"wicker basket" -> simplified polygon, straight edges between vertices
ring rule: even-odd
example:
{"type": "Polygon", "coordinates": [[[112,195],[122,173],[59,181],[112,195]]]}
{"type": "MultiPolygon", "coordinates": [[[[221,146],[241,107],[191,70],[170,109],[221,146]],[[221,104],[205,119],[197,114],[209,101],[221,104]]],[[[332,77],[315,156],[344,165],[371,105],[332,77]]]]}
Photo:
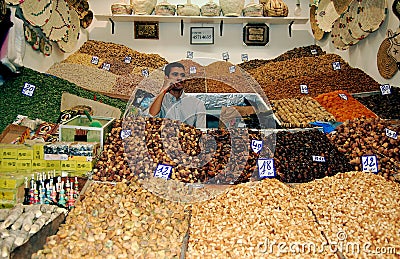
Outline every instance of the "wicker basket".
{"type": "Polygon", "coordinates": [[[273,17],[284,17],[288,16],[288,7],[286,3],[285,3],[281,0],[267,0],[265,1],[260,1],[260,3],[262,3],[264,7],[264,16],[273,17]]]}

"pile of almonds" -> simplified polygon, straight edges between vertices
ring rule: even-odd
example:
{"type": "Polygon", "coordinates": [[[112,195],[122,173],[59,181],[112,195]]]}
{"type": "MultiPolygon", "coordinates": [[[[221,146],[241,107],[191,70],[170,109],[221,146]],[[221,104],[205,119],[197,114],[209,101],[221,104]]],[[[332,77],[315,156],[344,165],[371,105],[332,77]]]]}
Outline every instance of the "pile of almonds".
{"type": "Polygon", "coordinates": [[[395,175],[399,172],[400,166],[400,157],[399,152],[400,142],[399,138],[395,139],[390,137],[386,134],[386,129],[399,133],[400,129],[400,126],[392,126],[390,122],[384,120],[379,118],[360,118],[350,121],[346,121],[335,130],[337,131],[327,135],[331,142],[337,146],[339,151],[343,153],[350,161],[357,171],[362,171],[361,161],[361,157],[365,155],[373,155],[377,156],[378,162],[378,173],[388,179],[395,180],[395,175]]]}
{"type": "Polygon", "coordinates": [[[400,212],[398,209],[400,202],[400,185],[375,174],[359,172],[350,172],[347,173],[325,178],[297,186],[294,190],[310,208],[315,215],[318,222],[326,236],[329,243],[333,245],[333,249],[338,250],[343,254],[345,258],[398,258],[400,251],[398,250],[400,245],[400,235],[399,231],[400,227],[400,212]]]}
{"type": "Polygon", "coordinates": [[[106,183],[94,183],[86,190],[84,199],[69,213],[65,223],[60,228],[56,235],[49,237],[43,249],[34,254],[31,258],[153,258],[176,258],[180,256],[183,242],[189,226],[189,210],[183,205],[159,198],[141,187],[135,181],[128,184],[124,182],[115,185],[106,183]]]}
{"type": "Polygon", "coordinates": [[[281,126],[285,128],[302,127],[310,127],[310,122],[321,121],[334,121],[335,117],[319,104],[317,101],[310,97],[304,97],[300,98],[295,98],[276,100],[271,101],[273,107],[274,113],[281,123],[281,126]]]}
{"type": "Polygon", "coordinates": [[[267,179],[259,182],[237,185],[228,189],[221,195],[209,201],[193,204],[190,226],[189,241],[186,258],[294,258],[308,256],[312,257],[319,256],[323,258],[335,258],[335,254],[326,249],[319,254],[319,251],[302,251],[301,244],[310,243],[316,244],[318,248],[326,241],[322,235],[320,229],[306,203],[297,195],[292,195],[289,187],[274,179],[267,179]],[[287,245],[278,247],[279,242],[287,245]]]}

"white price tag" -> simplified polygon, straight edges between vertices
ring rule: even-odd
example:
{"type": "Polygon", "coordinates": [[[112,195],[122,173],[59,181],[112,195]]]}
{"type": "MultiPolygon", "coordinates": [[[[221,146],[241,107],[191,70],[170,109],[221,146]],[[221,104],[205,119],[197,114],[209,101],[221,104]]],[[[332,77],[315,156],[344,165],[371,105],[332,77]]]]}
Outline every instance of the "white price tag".
{"type": "Polygon", "coordinates": [[[313,161],[316,162],[326,162],[325,159],[325,157],[321,156],[312,156],[313,161]]]}
{"type": "Polygon", "coordinates": [[[361,157],[362,165],[362,170],[363,172],[367,172],[378,173],[378,164],[377,157],[374,155],[366,155],[368,156],[363,156],[361,157]]]}
{"type": "Polygon", "coordinates": [[[156,169],[154,173],[154,177],[162,178],[168,180],[170,175],[172,171],[172,166],[168,165],[160,164],[158,164],[156,169]]]}
{"type": "Polygon", "coordinates": [[[187,51],[187,53],[186,57],[189,59],[193,59],[193,51],[187,51]]]}
{"type": "Polygon", "coordinates": [[[91,60],[91,63],[95,65],[98,65],[99,61],[99,58],[97,56],[93,56],[91,60]]]}
{"type": "Polygon", "coordinates": [[[228,59],[229,61],[229,53],[228,52],[224,52],[223,54],[222,52],[222,56],[223,60],[227,61],[228,59]]]}
{"type": "Polygon", "coordinates": [[[121,139],[124,139],[131,136],[132,132],[131,130],[122,130],[121,133],[121,139]]]}
{"type": "Polygon", "coordinates": [[[246,62],[250,59],[248,59],[248,54],[241,54],[241,58],[242,62],[246,62]]]}
{"type": "Polygon", "coordinates": [[[338,94],[340,98],[347,101],[348,99],[347,95],[345,94],[338,94]]]}
{"type": "Polygon", "coordinates": [[[197,70],[196,71],[196,67],[190,67],[189,72],[191,74],[196,74],[197,70]]]}
{"type": "Polygon", "coordinates": [[[36,86],[28,83],[24,83],[24,86],[22,90],[22,94],[26,95],[27,96],[32,97],[36,88],[36,86]]]}
{"type": "Polygon", "coordinates": [[[275,177],[276,175],[274,164],[274,161],[271,157],[271,159],[258,159],[257,164],[258,162],[258,167],[259,177],[262,178],[271,177],[275,177]]]}
{"type": "Polygon", "coordinates": [[[144,69],[141,71],[142,75],[142,76],[147,77],[145,78],[149,77],[149,73],[148,69],[144,69]]]}
{"type": "Polygon", "coordinates": [[[387,137],[392,138],[397,140],[398,137],[397,132],[393,131],[389,129],[385,128],[385,132],[387,137]]]}
{"type": "Polygon", "coordinates": [[[315,55],[318,54],[317,50],[316,49],[312,49],[311,52],[311,54],[315,55]]]}
{"type": "Polygon", "coordinates": [[[107,70],[105,71],[109,71],[111,66],[111,64],[107,63],[103,63],[102,65],[102,69],[107,70]]]}
{"type": "Polygon", "coordinates": [[[340,62],[333,62],[332,64],[333,70],[340,70],[341,69],[341,65],[340,62]]]}
{"type": "Polygon", "coordinates": [[[256,153],[259,153],[262,149],[263,145],[263,141],[261,140],[252,140],[251,145],[252,150],[256,153]]]}
{"type": "Polygon", "coordinates": [[[236,67],[234,66],[230,66],[229,69],[230,74],[231,73],[235,73],[236,69],[236,67]]]}
{"type": "Polygon", "coordinates": [[[129,64],[131,63],[132,59],[132,57],[128,56],[124,58],[124,63],[129,64]]]}
{"type": "Polygon", "coordinates": [[[301,93],[306,94],[308,94],[308,86],[303,84],[301,85],[300,86],[301,93]]]}
{"type": "Polygon", "coordinates": [[[385,85],[381,85],[380,88],[382,95],[390,95],[391,93],[391,86],[388,84],[383,84],[385,85]]]}

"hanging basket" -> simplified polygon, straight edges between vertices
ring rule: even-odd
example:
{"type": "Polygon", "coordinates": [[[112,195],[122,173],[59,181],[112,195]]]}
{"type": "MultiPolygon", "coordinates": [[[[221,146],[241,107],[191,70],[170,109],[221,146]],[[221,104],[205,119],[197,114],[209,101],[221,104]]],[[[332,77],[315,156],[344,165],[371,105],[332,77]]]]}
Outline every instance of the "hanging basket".
{"type": "Polygon", "coordinates": [[[281,0],[266,0],[268,1],[263,1],[264,11],[264,16],[273,17],[284,17],[288,16],[288,7],[286,3],[281,0]]]}

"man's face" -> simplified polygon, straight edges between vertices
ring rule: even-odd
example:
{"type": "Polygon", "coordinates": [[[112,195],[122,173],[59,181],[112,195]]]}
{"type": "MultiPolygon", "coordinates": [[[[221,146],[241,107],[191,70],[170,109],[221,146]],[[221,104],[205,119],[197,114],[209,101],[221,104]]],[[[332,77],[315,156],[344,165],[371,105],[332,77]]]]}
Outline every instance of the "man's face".
{"type": "Polygon", "coordinates": [[[186,75],[184,69],[180,67],[172,67],[169,74],[168,78],[170,79],[172,83],[176,84],[175,85],[173,89],[171,90],[180,90],[184,87],[183,86],[182,84],[177,84],[176,83],[180,82],[184,80],[186,75]]]}

